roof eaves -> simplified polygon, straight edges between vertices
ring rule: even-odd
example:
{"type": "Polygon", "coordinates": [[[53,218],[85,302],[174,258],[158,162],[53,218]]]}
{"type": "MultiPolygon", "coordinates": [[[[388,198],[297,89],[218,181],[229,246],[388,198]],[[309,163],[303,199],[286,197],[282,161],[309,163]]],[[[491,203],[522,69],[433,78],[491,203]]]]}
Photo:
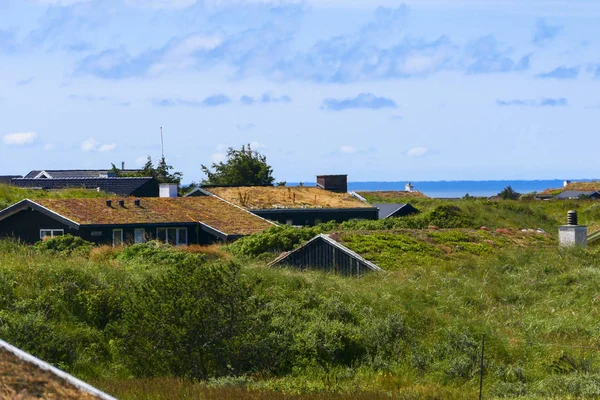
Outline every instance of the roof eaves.
{"type": "Polygon", "coordinates": [[[25,199],[8,207],[0,211],[0,221],[11,216],[24,209],[30,207],[42,213],[60,221],[74,229],[79,229],[80,224],[49,209],[29,199],[25,199]]]}
{"type": "Polygon", "coordinates": [[[364,207],[342,208],[313,207],[312,208],[306,207],[308,208],[278,208],[256,209],[248,209],[249,211],[254,212],[336,212],[359,211],[374,211],[378,209],[375,207],[364,207]]]}

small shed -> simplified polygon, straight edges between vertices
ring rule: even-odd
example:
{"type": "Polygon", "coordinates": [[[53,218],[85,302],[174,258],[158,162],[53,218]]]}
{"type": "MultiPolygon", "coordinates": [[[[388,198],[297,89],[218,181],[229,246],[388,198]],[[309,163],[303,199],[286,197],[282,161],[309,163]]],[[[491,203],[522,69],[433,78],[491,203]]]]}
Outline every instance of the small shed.
{"type": "Polygon", "coordinates": [[[378,208],[379,212],[379,219],[383,219],[391,217],[400,217],[412,214],[419,212],[420,211],[408,203],[402,204],[395,204],[383,203],[381,204],[373,204],[378,208]]]}
{"type": "Polygon", "coordinates": [[[575,191],[569,190],[571,191],[564,191],[553,197],[556,199],[579,199],[583,197],[587,197],[593,200],[598,200],[600,197],[600,192],[596,191],[575,191]]]}
{"type": "Polygon", "coordinates": [[[320,234],[298,248],[290,252],[284,253],[268,265],[271,266],[289,266],[303,270],[312,269],[329,272],[339,273],[345,275],[360,275],[366,272],[375,271],[383,271],[378,266],[364,258],[355,252],[349,249],[325,234],[320,234]]]}

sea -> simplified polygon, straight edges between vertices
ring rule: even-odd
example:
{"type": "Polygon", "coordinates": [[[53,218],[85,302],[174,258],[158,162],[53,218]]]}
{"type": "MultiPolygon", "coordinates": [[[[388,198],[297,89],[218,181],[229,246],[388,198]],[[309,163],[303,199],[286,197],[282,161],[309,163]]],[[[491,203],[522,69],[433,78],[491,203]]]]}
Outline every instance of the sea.
{"type": "MultiPolygon", "coordinates": [[[[564,180],[553,179],[555,180],[505,180],[471,181],[467,180],[461,181],[411,181],[414,190],[417,190],[430,197],[439,198],[460,198],[468,194],[475,197],[488,197],[496,195],[509,185],[518,193],[529,193],[534,191],[539,192],[548,188],[559,188],[563,187],[564,180]]],[[[348,191],[383,191],[404,190],[407,181],[387,182],[348,182],[348,191]]],[[[304,186],[316,186],[315,182],[305,182],[304,186]]],[[[597,179],[575,179],[573,181],[589,181],[597,179]]],[[[297,186],[299,183],[288,183],[288,186],[297,186]]]]}

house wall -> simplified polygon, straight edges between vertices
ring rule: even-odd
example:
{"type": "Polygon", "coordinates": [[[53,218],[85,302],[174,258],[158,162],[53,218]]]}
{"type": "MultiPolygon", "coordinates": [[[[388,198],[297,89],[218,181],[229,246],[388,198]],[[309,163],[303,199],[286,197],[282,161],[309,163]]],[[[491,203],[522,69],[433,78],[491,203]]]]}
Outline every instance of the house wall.
{"type": "Polygon", "coordinates": [[[307,244],[306,246],[291,254],[276,265],[284,265],[301,269],[314,269],[323,271],[340,273],[346,275],[359,275],[365,272],[373,271],[365,263],[324,240],[319,239],[307,244]]]}
{"type": "Polygon", "coordinates": [[[375,208],[362,208],[360,209],[290,209],[282,210],[278,209],[260,210],[249,210],[253,213],[261,217],[284,224],[287,224],[290,220],[292,225],[307,226],[314,226],[318,218],[321,222],[327,222],[331,221],[342,222],[354,219],[365,219],[374,220],[378,219],[378,210],[375,208]]]}
{"type": "Polygon", "coordinates": [[[163,227],[186,227],[188,234],[188,244],[210,244],[219,240],[216,237],[200,229],[199,224],[177,225],[175,224],[171,225],[167,224],[155,225],[147,225],[110,226],[85,226],[81,227],[81,232],[80,236],[86,240],[98,244],[112,245],[113,233],[113,229],[123,229],[123,238],[126,244],[133,244],[135,236],[135,228],[144,228],[146,240],[156,240],[157,228],[163,227]]]}
{"type": "Polygon", "coordinates": [[[88,241],[98,244],[112,245],[113,229],[123,229],[123,236],[126,243],[134,243],[134,231],[136,227],[142,227],[146,230],[147,240],[151,240],[156,239],[156,229],[159,227],[187,227],[188,235],[188,244],[212,244],[220,239],[202,230],[198,224],[178,225],[172,225],[164,224],[160,225],[98,226],[94,227],[88,226],[81,226],[79,230],[73,229],[66,225],[36,210],[27,209],[19,212],[1,221],[0,222],[0,238],[7,238],[11,237],[16,238],[26,243],[33,244],[40,240],[40,229],[63,229],[65,234],[70,234],[74,236],[79,236],[88,241]],[[99,232],[99,235],[92,234],[92,232],[99,232]]]}
{"type": "Polygon", "coordinates": [[[6,238],[10,237],[17,238],[26,243],[32,244],[40,240],[40,229],[63,229],[65,234],[71,234],[75,236],[79,236],[80,232],[40,212],[29,209],[25,209],[5,219],[0,222],[0,238],[6,238]]]}

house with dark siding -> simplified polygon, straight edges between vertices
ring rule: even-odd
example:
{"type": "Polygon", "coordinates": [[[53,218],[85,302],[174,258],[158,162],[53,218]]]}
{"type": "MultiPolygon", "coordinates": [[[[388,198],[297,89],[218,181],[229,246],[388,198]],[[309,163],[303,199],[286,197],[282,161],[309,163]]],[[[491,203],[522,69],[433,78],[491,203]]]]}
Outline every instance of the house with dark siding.
{"type": "Polygon", "coordinates": [[[217,241],[229,241],[247,235],[264,231],[274,224],[243,209],[235,206],[214,196],[204,197],[172,198],[54,199],[23,200],[5,209],[0,212],[0,237],[13,237],[27,243],[34,243],[44,238],[70,234],[81,237],[88,241],[99,244],[117,245],[140,243],[155,239],[175,245],[208,244],[217,241]]]}
{"type": "Polygon", "coordinates": [[[395,217],[400,217],[409,215],[420,212],[415,207],[408,203],[401,204],[385,203],[375,204],[373,205],[378,208],[379,212],[379,219],[383,219],[395,217]]]}
{"type": "Polygon", "coordinates": [[[196,189],[185,196],[192,197],[215,196],[245,209],[261,217],[283,224],[298,226],[310,226],[331,221],[342,222],[354,219],[378,219],[378,209],[346,192],[347,187],[345,175],[334,175],[335,179],[327,180],[324,175],[319,177],[322,187],[308,187],[260,186],[237,187],[217,186],[205,186],[196,189]]]}

